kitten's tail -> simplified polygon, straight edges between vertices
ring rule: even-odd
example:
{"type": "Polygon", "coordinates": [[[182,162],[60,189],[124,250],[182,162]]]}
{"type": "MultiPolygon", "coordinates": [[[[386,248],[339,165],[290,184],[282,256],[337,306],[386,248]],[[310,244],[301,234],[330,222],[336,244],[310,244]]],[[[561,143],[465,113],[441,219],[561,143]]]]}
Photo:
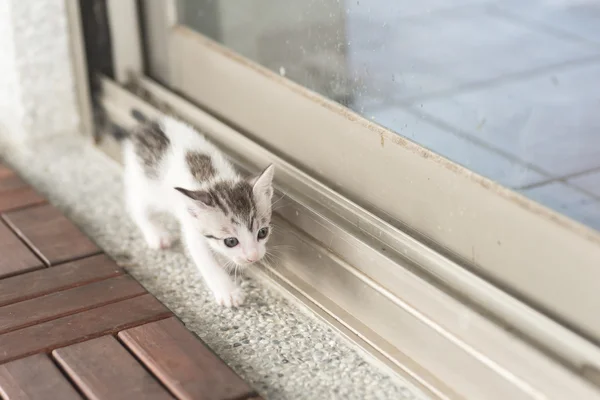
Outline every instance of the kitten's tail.
{"type": "MultiPolygon", "coordinates": [[[[131,131],[126,129],[119,125],[113,123],[111,131],[112,136],[118,141],[122,141],[131,137],[132,133],[131,131]]],[[[145,124],[151,121],[140,111],[136,109],[131,109],[131,116],[140,124],[145,124]]]]}

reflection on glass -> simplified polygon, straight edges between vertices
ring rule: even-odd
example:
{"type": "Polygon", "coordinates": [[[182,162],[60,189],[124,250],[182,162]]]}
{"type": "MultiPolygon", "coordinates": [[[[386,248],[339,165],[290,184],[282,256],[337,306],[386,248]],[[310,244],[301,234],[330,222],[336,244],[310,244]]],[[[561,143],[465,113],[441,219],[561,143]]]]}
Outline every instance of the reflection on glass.
{"type": "Polygon", "coordinates": [[[600,230],[600,0],[304,0],[259,0],[239,2],[215,0],[179,0],[179,21],[274,71],[353,110],[358,113],[444,156],[592,227],[600,230]]]}

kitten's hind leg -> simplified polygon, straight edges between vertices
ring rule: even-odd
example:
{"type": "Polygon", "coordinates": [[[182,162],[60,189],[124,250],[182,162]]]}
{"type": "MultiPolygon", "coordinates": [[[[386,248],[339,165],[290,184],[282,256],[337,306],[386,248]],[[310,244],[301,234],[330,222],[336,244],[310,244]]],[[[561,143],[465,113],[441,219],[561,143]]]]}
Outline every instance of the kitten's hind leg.
{"type": "Polygon", "coordinates": [[[152,207],[140,197],[136,197],[132,190],[129,190],[128,196],[128,206],[132,218],[141,231],[149,247],[153,249],[166,249],[171,247],[174,240],[171,234],[164,228],[153,218],[152,207]]]}

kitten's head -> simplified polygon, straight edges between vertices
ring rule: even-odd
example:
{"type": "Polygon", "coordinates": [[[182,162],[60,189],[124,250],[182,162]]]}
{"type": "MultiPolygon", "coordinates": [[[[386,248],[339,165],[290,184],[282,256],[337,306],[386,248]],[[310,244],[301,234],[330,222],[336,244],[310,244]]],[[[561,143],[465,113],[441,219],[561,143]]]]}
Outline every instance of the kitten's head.
{"type": "Polygon", "coordinates": [[[223,181],[217,182],[205,190],[192,191],[181,188],[174,188],[184,195],[189,213],[197,222],[196,226],[207,240],[212,249],[221,254],[239,266],[245,266],[260,260],[265,255],[267,242],[271,232],[270,224],[271,218],[272,182],[274,171],[274,166],[270,165],[259,175],[250,179],[243,179],[236,181],[223,181]]]}

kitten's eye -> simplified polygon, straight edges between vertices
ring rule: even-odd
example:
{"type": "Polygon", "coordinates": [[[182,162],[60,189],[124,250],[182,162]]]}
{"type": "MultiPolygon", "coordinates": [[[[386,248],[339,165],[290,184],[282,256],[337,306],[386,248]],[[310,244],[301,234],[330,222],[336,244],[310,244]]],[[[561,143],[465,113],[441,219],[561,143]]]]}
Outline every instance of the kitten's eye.
{"type": "Polygon", "coordinates": [[[238,239],[233,237],[228,238],[224,239],[224,243],[227,247],[232,248],[238,245],[239,243],[238,239]]]}
{"type": "Polygon", "coordinates": [[[259,240],[262,239],[266,238],[269,232],[269,228],[265,227],[266,228],[261,228],[258,232],[257,236],[259,240]]]}

